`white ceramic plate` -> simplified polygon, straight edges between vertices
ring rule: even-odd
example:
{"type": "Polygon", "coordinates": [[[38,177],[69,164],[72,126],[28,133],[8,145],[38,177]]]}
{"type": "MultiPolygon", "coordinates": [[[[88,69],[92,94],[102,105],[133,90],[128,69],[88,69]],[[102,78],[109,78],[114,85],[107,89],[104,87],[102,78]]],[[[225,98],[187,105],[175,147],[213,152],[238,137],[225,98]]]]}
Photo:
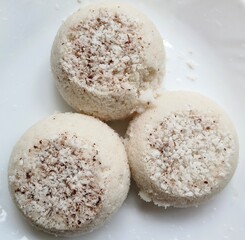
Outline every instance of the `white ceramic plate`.
{"type": "MultiPolygon", "coordinates": [[[[240,140],[240,162],[235,175],[225,190],[207,204],[197,208],[179,209],[169,209],[165,210],[144,202],[137,197],[137,189],[133,183],[128,197],[124,205],[108,224],[93,233],[76,239],[105,239],[128,240],[132,239],[163,240],[207,239],[212,240],[224,239],[241,240],[245,238],[245,192],[244,188],[245,178],[245,147],[245,111],[244,107],[245,97],[245,1],[235,0],[135,0],[136,6],[148,15],[157,26],[165,40],[168,60],[167,64],[166,87],[169,90],[186,89],[198,91],[214,99],[227,110],[236,125],[240,140]]],[[[11,201],[7,185],[7,170],[8,160],[13,146],[26,129],[38,120],[56,111],[71,111],[57,92],[50,71],[49,60],[51,44],[58,28],[66,17],[78,8],[81,1],[71,0],[1,0],[0,7],[0,118],[0,240],[18,240],[55,239],[48,235],[38,232],[26,223],[11,201]]],[[[113,123],[112,126],[118,127],[118,123],[113,123]]]]}

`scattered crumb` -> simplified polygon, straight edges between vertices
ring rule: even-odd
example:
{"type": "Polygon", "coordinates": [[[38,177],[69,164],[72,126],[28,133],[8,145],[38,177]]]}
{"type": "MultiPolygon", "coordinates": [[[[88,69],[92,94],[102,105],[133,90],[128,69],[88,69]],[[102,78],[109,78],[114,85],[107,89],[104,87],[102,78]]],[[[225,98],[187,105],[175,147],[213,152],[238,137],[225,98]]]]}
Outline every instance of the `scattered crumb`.
{"type": "Polygon", "coordinates": [[[188,79],[194,82],[197,81],[197,77],[195,76],[189,76],[191,75],[187,76],[187,80],[188,79]]]}
{"type": "Polygon", "coordinates": [[[192,62],[188,61],[187,63],[186,61],[186,65],[192,70],[196,69],[195,68],[194,64],[192,62]]]}
{"type": "Polygon", "coordinates": [[[173,49],[173,45],[169,42],[167,40],[163,39],[163,43],[166,48],[168,48],[173,49]]]}
{"type": "Polygon", "coordinates": [[[23,237],[18,240],[30,240],[25,236],[23,236],[23,237]]]}
{"type": "Polygon", "coordinates": [[[7,216],[7,214],[5,210],[3,209],[1,205],[0,206],[0,223],[5,221],[7,216]]]}
{"type": "Polygon", "coordinates": [[[144,105],[142,106],[149,105],[147,106],[154,105],[155,99],[154,93],[152,89],[147,89],[149,90],[141,91],[139,97],[140,102],[144,105]]]}

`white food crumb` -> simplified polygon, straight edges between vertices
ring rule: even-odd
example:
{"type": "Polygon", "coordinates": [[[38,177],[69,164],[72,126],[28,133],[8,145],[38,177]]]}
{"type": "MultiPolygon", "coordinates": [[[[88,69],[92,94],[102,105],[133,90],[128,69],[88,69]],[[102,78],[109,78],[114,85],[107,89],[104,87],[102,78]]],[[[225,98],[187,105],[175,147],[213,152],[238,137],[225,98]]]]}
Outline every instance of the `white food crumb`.
{"type": "Polygon", "coordinates": [[[139,195],[145,202],[151,202],[151,199],[148,195],[148,194],[141,191],[140,190],[139,195]]]}
{"type": "Polygon", "coordinates": [[[5,221],[7,216],[7,214],[5,210],[3,209],[1,205],[0,206],[0,223],[5,221]]]}
{"type": "Polygon", "coordinates": [[[18,240],[30,240],[25,236],[23,236],[23,237],[18,240]]]}
{"type": "Polygon", "coordinates": [[[195,81],[197,80],[197,77],[195,76],[188,75],[187,78],[188,79],[194,82],[195,81]]]}
{"type": "Polygon", "coordinates": [[[164,46],[167,48],[168,48],[172,49],[173,47],[173,45],[165,39],[163,39],[164,46]]]}
{"type": "Polygon", "coordinates": [[[194,70],[195,68],[195,66],[193,62],[187,61],[186,64],[189,68],[189,69],[194,70]]]}
{"type": "Polygon", "coordinates": [[[154,94],[152,90],[153,89],[147,89],[149,90],[141,91],[140,94],[139,99],[144,105],[146,104],[150,105],[151,104],[155,101],[154,94]]]}

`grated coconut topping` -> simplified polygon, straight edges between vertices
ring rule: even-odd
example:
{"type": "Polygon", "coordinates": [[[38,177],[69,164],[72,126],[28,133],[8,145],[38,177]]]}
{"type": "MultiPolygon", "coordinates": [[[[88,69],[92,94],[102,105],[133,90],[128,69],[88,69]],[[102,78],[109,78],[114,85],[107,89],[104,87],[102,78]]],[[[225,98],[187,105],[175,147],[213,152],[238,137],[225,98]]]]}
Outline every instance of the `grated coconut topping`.
{"type": "Polygon", "coordinates": [[[74,134],[71,138],[66,133],[53,140],[43,139],[31,148],[26,156],[19,159],[19,167],[16,167],[13,176],[10,176],[11,187],[14,193],[15,199],[23,212],[36,225],[47,229],[64,230],[76,230],[90,222],[95,218],[101,207],[101,203],[103,196],[103,191],[98,184],[95,169],[100,166],[96,145],[88,143],[84,144],[80,142],[74,134]]]}
{"type": "Polygon", "coordinates": [[[151,178],[160,189],[165,192],[172,195],[187,197],[196,197],[210,193],[213,188],[217,188],[219,184],[230,172],[231,164],[230,159],[234,151],[234,142],[229,133],[219,130],[219,120],[216,116],[202,114],[196,110],[189,110],[187,111],[181,111],[173,113],[163,119],[157,127],[150,131],[148,140],[148,144],[151,150],[149,158],[147,160],[150,168],[151,178]]]}
{"type": "Polygon", "coordinates": [[[90,10],[91,15],[77,24],[70,28],[67,37],[67,43],[61,43],[66,50],[61,61],[61,66],[63,73],[68,79],[73,81],[81,86],[85,85],[89,87],[107,91],[113,91],[117,92],[123,89],[130,91],[134,88],[138,88],[141,81],[149,81],[154,74],[155,70],[146,66],[145,61],[144,48],[151,43],[146,43],[143,39],[138,30],[142,25],[138,20],[121,13],[113,13],[105,9],[101,8],[97,14],[93,14],[94,10],[90,10]]]}

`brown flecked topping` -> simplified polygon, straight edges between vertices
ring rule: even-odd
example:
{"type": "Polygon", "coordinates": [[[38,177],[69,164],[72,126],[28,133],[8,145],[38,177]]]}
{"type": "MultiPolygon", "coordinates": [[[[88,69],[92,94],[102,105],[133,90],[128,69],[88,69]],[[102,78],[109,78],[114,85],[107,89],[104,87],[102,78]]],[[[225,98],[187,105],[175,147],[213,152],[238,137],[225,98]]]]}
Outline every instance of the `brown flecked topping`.
{"type": "Polygon", "coordinates": [[[96,168],[100,168],[100,164],[96,144],[83,143],[74,135],[69,137],[67,133],[59,135],[57,139],[41,139],[29,150],[27,155],[21,158],[19,166],[15,168],[15,172],[10,178],[11,186],[16,200],[21,209],[28,218],[38,226],[48,229],[52,229],[66,231],[77,230],[92,221],[96,216],[100,210],[102,204],[103,194],[103,190],[99,185],[96,173],[96,168]]]}
{"type": "Polygon", "coordinates": [[[148,69],[145,63],[144,48],[148,45],[139,34],[139,29],[142,24],[138,20],[121,13],[113,13],[101,7],[98,14],[93,14],[91,10],[91,15],[72,27],[67,35],[66,53],[61,61],[61,67],[67,78],[81,85],[108,91],[119,91],[124,88],[129,91],[133,88],[138,87],[141,81],[144,81],[154,73],[154,69],[148,69]]]}
{"type": "Polygon", "coordinates": [[[210,114],[208,115],[201,114],[198,110],[187,110],[173,113],[163,119],[158,126],[151,130],[148,136],[148,144],[151,149],[151,153],[147,159],[150,168],[151,178],[160,189],[165,192],[172,195],[187,197],[191,197],[203,195],[210,193],[213,189],[219,187],[220,182],[230,173],[231,163],[231,157],[234,152],[234,139],[231,138],[230,134],[220,129],[218,117],[210,114]]]}

